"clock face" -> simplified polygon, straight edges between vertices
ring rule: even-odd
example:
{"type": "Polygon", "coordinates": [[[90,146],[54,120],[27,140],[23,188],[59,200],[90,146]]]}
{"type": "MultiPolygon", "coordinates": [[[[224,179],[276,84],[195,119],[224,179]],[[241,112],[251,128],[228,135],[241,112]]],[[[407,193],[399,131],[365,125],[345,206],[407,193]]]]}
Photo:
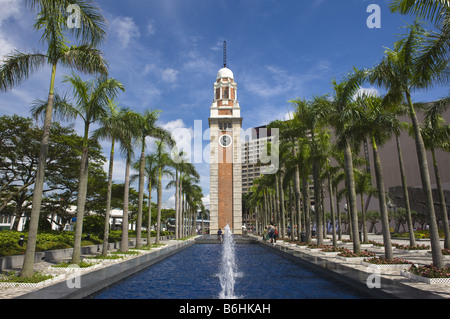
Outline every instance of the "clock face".
{"type": "Polygon", "coordinates": [[[222,135],[219,140],[220,145],[223,147],[229,147],[232,143],[232,138],[228,135],[222,135]]]}

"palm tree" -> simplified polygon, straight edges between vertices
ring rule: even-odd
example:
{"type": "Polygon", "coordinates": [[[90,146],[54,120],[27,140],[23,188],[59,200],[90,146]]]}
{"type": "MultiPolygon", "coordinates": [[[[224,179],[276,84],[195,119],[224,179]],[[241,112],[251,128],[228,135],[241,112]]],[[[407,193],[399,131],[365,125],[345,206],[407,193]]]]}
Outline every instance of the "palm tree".
{"type": "Polygon", "coordinates": [[[188,162],[186,158],[184,157],[185,153],[184,151],[175,152],[177,151],[171,153],[172,160],[169,166],[175,169],[175,179],[168,183],[166,188],[175,187],[175,233],[177,240],[181,235],[181,198],[182,188],[181,181],[187,176],[195,179],[199,181],[200,177],[195,167],[192,163],[188,162]]]}
{"type": "Polygon", "coordinates": [[[363,71],[355,70],[349,74],[343,82],[337,83],[334,79],[332,82],[334,93],[334,100],[332,103],[332,112],[329,118],[330,124],[334,127],[337,140],[337,145],[343,150],[344,160],[345,180],[349,204],[350,222],[352,231],[353,249],[355,253],[361,252],[358,230],[358,218],[353,162],[352,149],[351,144],[357,144],[354,139],[355,133],[351,124],[358,119],[360,115],[354,104],[353,98],[359,89],[362,79],[365,75],[363,71]]]}
{"type": "Polygon", "coordinates": [[[108,174],[108,183],[106,204],[105,221],[102,255],[106,256],[108,251],[108,241],[110,224],[109,219],[110,219],[111,203],[112,181],[115,147],[115,143],[125,139],[126,130],[124,118],[130,110],[120,109],[114,101],[109,100],[108,105],[109,109],[106,117],[100,119],[101,127],[93,133],[93,139],[109,139],[111,142],[111,146],[109,167],[108,174]]]}
{"type": "Polygon", "coordinates": [[[47,44],[47,53],[22,53],[17,51],[6,56],[3,64],[0,68],[0,91],[5,91],[13,87],[29,77],[35,71],[45,64],[52,65],[51,78],[42,136],[35,186],[33,194],[32,206],[26,253],[20,277],[30,277],[33,273],[34,258],[39,217],[42,198],[45,174],[45,164],[48,151],[50,130],[52,121],[55,79],[57,66],[59,64],[87,73],[98,73],[106,75],[107,71],[106,61],[102,58],[101,52],[94,47],[102,42],[106,35],[106,20],[101,14],[99,8],[89,1],[81,0],[28,0],[26,2],[30,10],[37,13],[34,29],[44,31],[41,40],[47,44]],[[79,6],[81,15],[81,21],[80,28],[69,29],[64,18],[66,10],[69,4],[75,4],[79,6]],[[77,46],[68,46],[63,33],[67,31],[72,32],[77,39],[81,39],[84,43],[91,43],[77,46]]]}
{"type": "Polygon", "coordinates": [[[450,96],[441,100],[431,103],[426,109],[425,116],[421,130],[426,148],[430,150],[432,157],[440,206],[441,218],[443,224],[445,240],[444,241],[444,248],[450,249],[450,233],[447,209],[444,195],[444,191],[442,187],[441,178],[439,174],[439,168],[436,159],[435,149],[440,148],[448,152],[450,151],[450,125],[445,124],[445,121],[441,115],[449,106],[450,96]]]}
{"type": "Polygon", "coordinates": [[[360,194],[361,215],[362,219],[363,235],[363,242],[368,242],[369,240],[368,235],[365,215],[364,200],[364,195],[374,194],[374,189],[371,183],[371,175],[369,172],[356,169],[355,172],[355,188],[356,194],[360,194]]]}
{"type": "MultiPolygon", "coordinates": [[[[390,6],[391,12],[397,12],[403,14],[414,14],[421,18],[429,19],[434,25],[438,32],[428,31],[427,30],[420,56],[417,57],[416,72],[424,78],[429,77],[429,70],[435,69],[436,70],[446,66],[450,55],[450,4],[448,0],[393,0],[390,6]]],[[[445,79],[448,81],[448,72],[445,79]]]]}
{"type": "MultiPolygon", "coordinates": [[[[117,96],[119,90],[125,91],[123,85],[117,79],[103,77],[89,81],[84,81],[77,75],[73,74],[70,76],[65,76],[64,82],[69,82],[72,86],[76,105],[72,106],[68,102],[63,100],[59,103],[54,104],[55,112],[62,114],[66,117],[71,118],[81,117],[84,122],[84,132],[80,172],[77,201],[77,221],[75,229],[74,246],[72,261],[75,265],[80,262],[81,248],[82,230],[85,207],[88,177],[89,151],[89,130],[91,125],[99,121],[107,116],[107,107],[109,102],[117,96]]],[[[35,109],[33,113],[40,114],[43,110],[45,105],[35,109]]]]}
{"type": "Polygon", "coordinates": [[[133,157],[134,157],[134,141],[139,138],[136,133],[137,131],[136,127],[139,120],[139,114],[131,111],[126,113],[123,120],[125,124],[124,127],[125,128],[123,137],[120,141],[121,145],[121,152],[126,159],[125,177],[124,190],[124,200],[122,224],[121,251],[126,252],[128,251],[128,240],[129,216],[128,217],[129,210],[129,198],[130,176],[130,169],[133,157]]]}
{"type": "Polygon", "coordinates": [[[429,87],[437,81],[442,81],[441,72],[447,66],[438,63],[428,68],[424,74],[423,64],[418,64],[418,60],[423,49],[423,41],[427,33],[418,22],[414,22],[412,25],[408,26],[409,30],[405,37],[396,42],[393,50],[387,49],[384,57],[380,64],[373,68],[369,76],[370,82],[389,90],[384,99],[398,104],[405,100],[407,104],[414,134],[422,184],[426,205],[429,215],[430,238],[432,250],[433,262],[434,266],[438,268],[443,268],[444,266],[439,240],[439,236],[431,189],[431,185],[425,146],[411,96],[413,91],[429,87]]]}
{"type": "Polygon", "coordinates": [[[162,139],[170,139],[170,134],[163,129],[156,126],[157,121],[159,116],[159,110],[150,111],[146,110],[139,118],[138,127],[138,132],[139,138],[141,145],[141,150],[139,170],[139,192],[138,211],[136,233],[137,233],[136,242],[136,248],[141,248],[141,235],[142,219],[143,201],[144,191],[145,169],[145,162],[146,140],[147,137],[152,137],[162,139]]]}
{"type": "Polygon", "coordinates": [[[324,163],[323,158],[325,144],[322,144],[324,136],[324,126],[328,115],[329,107],[327,96],[315,96],[311,101],[301,100],[298,99],[291,102],[296,104],[296,112],[298,113],[298,117],[304,128],[304,133],[309,134],[311,149],[312,172],[314,184],[314,208],[316,215],[316,226],[317,244],[320,245],[323,243],[323,226],[324,224],[322,211],[321,188],[320,172],[324,163]]]}
{"type": "Polygon", "coordinates": [[[151,225],[152,227],[151,218],[152,214],[151,209],[152,189],[156,184],[157,186],[157,175],[158,171],[157,170],[156,159],[154,155],[155,154],[151,155],[147,155],[145,159],[145,174],[147,175],[148,181],[148,191],[149,195],[148,206],[148,215],[147,238],[147,244],[150,244],[151,236],[151,225]]]}
{"type": "Polygon", "coordinates": [[[389,109],[389,105],[385,105],[382,97],[372,96],[361,96],[356,102],[362,107],[361,130],[367,134],[371,141],[372,147],[379,203],[382,223],[383,239],[385,250],[385,256],[388,260],[393,258],[389,227],[389,222],[382,169],[381,162],[378,151],[378,145],[382,145],[390,138],[392,134],[399,134],[400,130],[400,123],[394,113],[389,109]]]}
{"type": "Polygon", "coordinates": [[[181,210],[180,215],[182,232],[186,235],[190,235],[189,229],[190,229],[188,222],[191,214],[192,202],[193,204],[192,198],[195,197],[191,194],[194,194],[196,190],[194,189],[195,183],[199,183],[199,178],[198,174],[189,174],[185,173],[180,176],[180,180],[181,200],[180,198],[181,204],[181,210]],[[184,210],[184,216],[182,215],[184,210]]]}
{"type": "MultiPolygon", "coordinates": [[[[297,237],[300,238],[302,225],[301,220],[301,199],[300,176],[300,163],[297,158],[298,154],[298,138],[299,138],[305,135],[305,130],[302,126],[299,117],[294,115],[294,117],[287,121],[282,121],[278,120],[271,122],[268,128],[278,128],[280,133],[280,138],[283,144],[289,147],[291,154],[285,153],[281,158],[286,165],[285,170],[289,171],[288,176],[294,176],[294,192],[296,215],[298,227],[297,230],[297,237]]],[[[295,235],[293,230],[291,234],[295,235]]]]}
{"type": "Polygon", "coordinates": [[[166,166],[170,165],[171,161],[169,153],[167,153],[165,149],[166,147],[166,139],[162,139],[159,141],[155,141],[156,146],[155,155],[157,165],[158,169],[158,177],[157,200],[157,220],[156,225],[157,223],[156,236],[156,244],[159,244],[160,234],[161,213],[162,197],[162,177],[164,174],[166,166]]]}

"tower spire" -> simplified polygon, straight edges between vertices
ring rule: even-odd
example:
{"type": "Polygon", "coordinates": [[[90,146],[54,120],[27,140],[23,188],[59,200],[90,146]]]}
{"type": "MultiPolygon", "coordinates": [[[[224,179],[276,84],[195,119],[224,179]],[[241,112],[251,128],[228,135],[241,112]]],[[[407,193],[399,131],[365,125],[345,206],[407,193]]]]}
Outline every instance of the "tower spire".
{"type": "Polygon", "coordinates": [[[225,69],[227,65],[226,49],[226,41],[224,41],[223,44],[223,65],[225,69]]]}

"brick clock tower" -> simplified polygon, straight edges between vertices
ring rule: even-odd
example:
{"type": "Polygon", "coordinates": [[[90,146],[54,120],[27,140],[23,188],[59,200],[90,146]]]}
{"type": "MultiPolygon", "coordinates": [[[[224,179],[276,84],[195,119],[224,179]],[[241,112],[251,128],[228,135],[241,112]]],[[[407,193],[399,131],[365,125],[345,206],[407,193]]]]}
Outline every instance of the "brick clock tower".
{"type": "Polygon", "coordinates": [[[242,119],[240,115],[240,107],[237,98],[237,85],[234,79],[233,73],[226,65],[226,45],[224,42],[224,67],[218,71],[216,81],[214,84],[214,99],[210,111],[209,125],[210,129],[210,234],[216,234],[219,228],[223,229],[228,224],[234,234],[242,234],[242,185],[241,162],[241,135],[242,119]]]}

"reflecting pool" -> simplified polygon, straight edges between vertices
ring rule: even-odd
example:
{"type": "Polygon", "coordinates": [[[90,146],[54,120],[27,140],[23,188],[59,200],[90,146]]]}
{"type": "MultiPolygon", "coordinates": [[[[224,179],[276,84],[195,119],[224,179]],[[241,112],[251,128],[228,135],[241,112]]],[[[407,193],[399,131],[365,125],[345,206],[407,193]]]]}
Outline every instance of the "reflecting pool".
{"type": "MultiPolygon", "coordinates": [[[[185,249],[97,294],[92,298],[101,299],[218,299],[221,291],[221,286],[219,276],[222,251],[222,245],[216,244],[196,244],[185,249]]],[[[241,244],[235,246],[237,269],[234,291],[236,297],[246,299],[318,299],[328,298],[351,299],[361,298],[359,293],[335,281],[320,276],[314,272],[280,256],[261,246],[254,244],[241,244]]]]}

